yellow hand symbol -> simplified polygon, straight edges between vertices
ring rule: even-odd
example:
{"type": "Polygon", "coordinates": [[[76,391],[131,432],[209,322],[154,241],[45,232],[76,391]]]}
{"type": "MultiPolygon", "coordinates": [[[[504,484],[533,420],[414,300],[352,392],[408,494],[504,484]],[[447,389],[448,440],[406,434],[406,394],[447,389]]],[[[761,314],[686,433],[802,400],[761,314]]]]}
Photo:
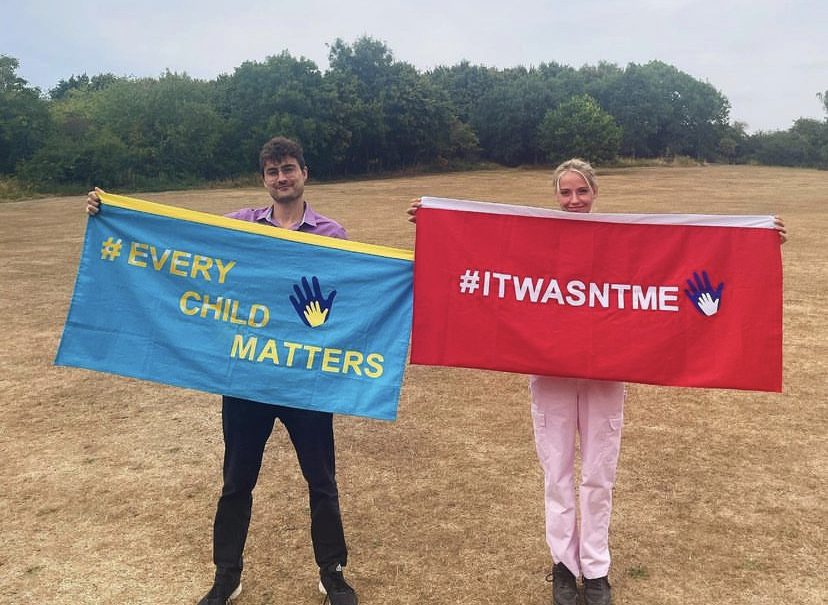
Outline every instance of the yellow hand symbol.
{"type": "Polygon", "coordinates": [[[325,323],[329,309],[322,310],[318,301],[311,301],[305,308],[304,315],[310,326],[313,328],[317,327],[325,323]]]}

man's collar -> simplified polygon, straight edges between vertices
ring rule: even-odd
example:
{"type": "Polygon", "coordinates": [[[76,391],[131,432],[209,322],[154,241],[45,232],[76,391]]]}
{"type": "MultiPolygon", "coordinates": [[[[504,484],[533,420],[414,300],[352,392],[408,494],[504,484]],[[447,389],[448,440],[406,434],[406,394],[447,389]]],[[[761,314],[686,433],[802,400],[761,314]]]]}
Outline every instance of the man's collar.
{"type": "MultiPolygon", "coordinates": [[[[302,224],[306,224],[312,227],[316,227],[317,221],[316,213],[312,210],[307,202],[303,200],[303,214],[302,218],[295,228],[298,229],[302,224]]],[[[276,226],[281,226],[281,224],[275,221],[274,210],[275,202],[269,206],[264,217],[268,222],[276,226]]]]}

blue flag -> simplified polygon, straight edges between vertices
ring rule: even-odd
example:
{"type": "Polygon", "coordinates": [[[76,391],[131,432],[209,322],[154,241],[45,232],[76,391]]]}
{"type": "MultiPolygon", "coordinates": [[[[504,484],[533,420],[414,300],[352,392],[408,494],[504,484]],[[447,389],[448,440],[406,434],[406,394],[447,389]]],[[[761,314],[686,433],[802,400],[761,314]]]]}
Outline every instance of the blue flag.
{"type": "Polygon", "coordinates": [[[410,336],[412,304],[412,253],[407,251],[318,236],[102,193],[102,212],[88,221],[75,288],[55,364],[91,369],[284,406],[391,420],[395,418],[410,336]]]}

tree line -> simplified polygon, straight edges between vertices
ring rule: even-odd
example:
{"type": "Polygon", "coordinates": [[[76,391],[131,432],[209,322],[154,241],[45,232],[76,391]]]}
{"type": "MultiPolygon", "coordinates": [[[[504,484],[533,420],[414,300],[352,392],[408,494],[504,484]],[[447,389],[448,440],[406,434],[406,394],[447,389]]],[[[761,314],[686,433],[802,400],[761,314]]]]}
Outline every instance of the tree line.
{"type": "MultiPolygon", "coordinates": [[[[338,40],[330,45],[329,68],[323,72],[314,62],[284,52],[261,61],[249,61],[209,82],[169,71],[157,78],[73,75],[44,94],[17,75],[18,59],[0,55],[0,176],[11,176],[45,190],[63,186],[100,184],[126,188],[183,185],[240,178],[255,170],[258,148],[275,133],[295,138],[303,144],[309,165],[316,176],[335,177],[370,174],[422,166],[459,166],[485,160],[506,165],[554,163],[576,155],[600,164],[622,157],[661,158],[688,156],[697,160],[828,168],[828,120],[799,119],[787,131],[747,134],[744,124],[729,122],[729,100],[712,86],[660,61],[622,67],[604,62],[577,69],[552,62],[533,67],[493,68],[464,62],[423,72],[396,58],[385,44],[365,35],[351,44],[338,40]]],[[[828,91],[817,95],[828,115],[828,91]]]]}

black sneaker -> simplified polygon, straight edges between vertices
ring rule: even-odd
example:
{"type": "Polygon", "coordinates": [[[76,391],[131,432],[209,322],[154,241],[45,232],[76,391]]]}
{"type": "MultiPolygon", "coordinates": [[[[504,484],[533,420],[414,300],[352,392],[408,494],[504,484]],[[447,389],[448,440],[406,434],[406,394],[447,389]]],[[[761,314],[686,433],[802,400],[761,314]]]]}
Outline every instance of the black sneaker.
{"type": "Polygon", "coordinates": [[[574,575],[563,563],[556,563],[553,567],[551,574],[547,575],[546,580],[553,582],[553,605],[579,605],[579,598],[576,579],[574,575]]]}
{"type": "Polygon", "coordinates": [[[209,592],[198,603],[198,605],[229,605],[233,599],[237,598],[241,594],[242,586],[240,580],[240,572],[218,570],[215,576],[215,580],[213,585],[209,592]]]}
{"type": "Polygon", "coordinates": [[[584,597],[586,605],[610,605],[612,601],[611,594],[611,588],[606,575],[604,577],[593,579],[584,578],[584,597]]]}
{"type": "Polygon", "coordinates": [[[320,576],[319,589],[321,593],[326,595],[325,601],[331,605],[358,605],[358,598],[353,588],[345,581],[342,570],[341,564],[336,564],[320,569],[320,576]]]}

